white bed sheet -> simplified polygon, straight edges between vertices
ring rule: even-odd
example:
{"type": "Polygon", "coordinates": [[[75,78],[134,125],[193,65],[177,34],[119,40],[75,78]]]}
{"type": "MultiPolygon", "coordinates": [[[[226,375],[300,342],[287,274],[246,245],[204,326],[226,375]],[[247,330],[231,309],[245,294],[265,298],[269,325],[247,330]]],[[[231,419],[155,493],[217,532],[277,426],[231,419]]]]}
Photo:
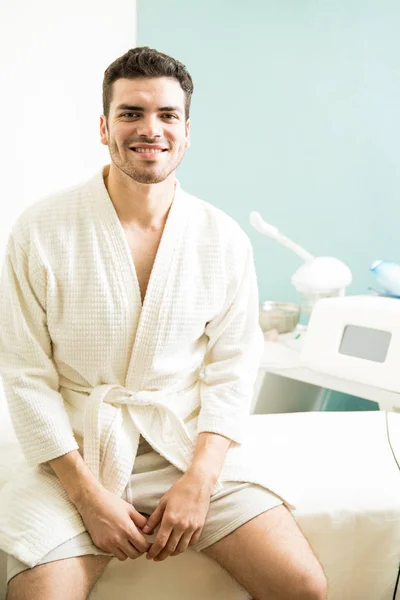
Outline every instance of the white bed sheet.
{"type": "MultiPolygon", "coordinates": [[[[327,575],[329,589],[328,600],[392,600],[400,561],[400,471],[395,456],[400,464],[400,414],[374,411],[370,412],[325,412],[255,415],[251,417],[251,426],[260,440],[259,460],[267,461],[277,459],[289,475],[295,476],[302,486],[302,498],[293,514],[322,564],[327,575]]],[[[161,600],[175,600],[189,597],[193,600],[244,600],[247,596],[226,573],[205,556],[189,550],[182,555],[158,564],[141,558],[136,561],[123,563],[113,560],[102,577],[91,596],[95,600],[107,600],[113,595],[121,600],[140,597],[161,600]]],[[[12,473],[11,456],[16,456],[15,441],[8,425],[4,431],[8,419],[1,419],[0,432],[0,486],[12,473]]],[[[4,579],[0,585],[0,599],[5,595],[4,579]]],[[[4,554],[0,561],[0,579],[4,563],[4,554]]]]}

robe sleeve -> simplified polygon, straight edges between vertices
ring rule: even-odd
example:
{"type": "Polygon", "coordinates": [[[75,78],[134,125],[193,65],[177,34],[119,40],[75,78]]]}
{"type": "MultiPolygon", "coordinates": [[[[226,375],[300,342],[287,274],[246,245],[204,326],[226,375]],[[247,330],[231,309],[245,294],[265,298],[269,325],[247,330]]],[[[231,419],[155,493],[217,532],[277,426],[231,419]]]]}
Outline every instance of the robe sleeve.
{"type": "Polygon", "coordinates": [[[44,274],[35,261],[30,261],[25,250],[21,246],[11,235],[8,243],[0,288],[0,372],[13,426],[26,460],[31,467],[65,454],[78,448],[59,388],[59,377],[52,356],[52,346],[47,324],[45,305],[46,301],[46,284],[44,274]]]}
{"type": "Polygon", "coordinates": [[[230,287],[223,309],[217,317],[206,324],[205,332],[209,339],[205,356],[203,373],[200,386],[201,402],[197,432],[213,432],[224,436],[240,444],[243,438],[243,419],[248,417],[250,412],[254,386],[264,348],[264,337],[259,324],[259,300],[256,274],[251,244],[249,240],[243,251],[245,258],[244,265],[236,278],[236,284],[230,287]]]}

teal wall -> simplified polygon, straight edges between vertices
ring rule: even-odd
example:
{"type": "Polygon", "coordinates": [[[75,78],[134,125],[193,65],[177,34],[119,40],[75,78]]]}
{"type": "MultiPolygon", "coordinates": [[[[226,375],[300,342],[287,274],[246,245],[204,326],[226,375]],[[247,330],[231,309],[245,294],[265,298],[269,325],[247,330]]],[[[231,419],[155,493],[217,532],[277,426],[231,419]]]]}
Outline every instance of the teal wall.
{"type": "Polygon", "coordinates": [[[400,5],[398,0],[204,0],[197,2],[182,0],[138,0],[138,45],[148,45],[173,56],[186,64],[194,80],[195,88],[192,104],[192,145],[179,169],[178,176],[184,188],[221,208],[234,217],[248,233],[254,246],[261,300],[299,301],[289,279],[302,262],[295,255],[251,228],[248,217],[251,210],[257,210],[271,223],[314,254],[335,256],[347,263],[353,272],[353,282],[346,293],[363,294],[374,282],[368,270],[372,261],[382,258],[400,262],[398,235],[400,216],[399,190],[400,186],[400,5]]]}
{"type": "Polygon", "coordinates": [[[400,3],[396,0],[204,0],[197,2],[182,0],[138,0],[138,45],[148,45],[172,55],[186,64],[194,80],[195,88],[192,104],[192,144],[178,172],[179,179],[187,190],[220,207],[234,217],[250,235],[254,246],[261,299],[296,301],[298,297],[289,279],[302,262],[294,254],[253,230],[248,221],[249,210],[257,210],[270,222],[314,254],[335,256],[346,262],[353,272],[353,284],[347,289],[350,294],[364,293],[374,282],[368,270],[372,260],[383,258],[400,262],[399,226],[400,220],[400,3]]]}

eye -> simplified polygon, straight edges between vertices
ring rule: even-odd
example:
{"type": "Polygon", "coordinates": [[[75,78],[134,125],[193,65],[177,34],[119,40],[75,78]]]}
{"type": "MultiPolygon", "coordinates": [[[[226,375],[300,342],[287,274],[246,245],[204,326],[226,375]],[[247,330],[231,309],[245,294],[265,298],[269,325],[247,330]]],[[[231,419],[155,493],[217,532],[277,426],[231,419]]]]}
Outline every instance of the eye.
{"type": "Polygon", "coordinates": [[[129,115],[139,116],[139,114],[134,112],[126,112],[128,113],[123,113],[121,116],[123,117],[129,115]]]}
{"type": "Polygon", "coordinates": [[[175,119],[179,118],[177,116],[173,114],[166,113],[162,115],[162,117],[167,118],[169,119],[167,120],[175,119]]]}

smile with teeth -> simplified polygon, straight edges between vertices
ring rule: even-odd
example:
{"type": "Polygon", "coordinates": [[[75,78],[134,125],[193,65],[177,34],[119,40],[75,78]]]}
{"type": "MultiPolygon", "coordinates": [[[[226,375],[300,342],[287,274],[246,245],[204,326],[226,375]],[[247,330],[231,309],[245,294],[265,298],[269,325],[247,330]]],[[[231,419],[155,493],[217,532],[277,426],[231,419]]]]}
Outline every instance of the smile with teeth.
{"type": "Polygon", "coordinates": [[[133,151],[141,153],[160,153],[166,151],[163,149],[145,148],[132,148],[133,151]]]}

